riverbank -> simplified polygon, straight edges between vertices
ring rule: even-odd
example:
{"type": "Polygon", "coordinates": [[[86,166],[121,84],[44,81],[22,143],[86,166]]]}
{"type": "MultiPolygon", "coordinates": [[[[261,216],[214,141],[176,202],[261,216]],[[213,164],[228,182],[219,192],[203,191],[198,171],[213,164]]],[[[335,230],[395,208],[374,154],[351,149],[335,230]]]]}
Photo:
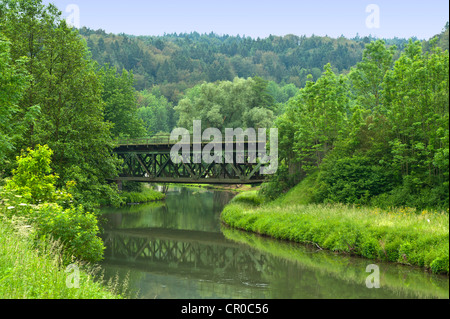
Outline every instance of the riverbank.
{"type": "Polygon", "coordinates": [[[120,194],[120,196],[122,199],[124,204],[142,204],[152,202],[161,201],[165,199],[165,194],[146,187],[140,192],[125,192],[125,191],[120,194]]]}
{"type": "Polygon", "coordinates": [[[61,249],[54,243],[49,243],[37,250],[30,234],[31,228],[24,225],[17,224],[13,226],[8,222],[0,220],[0,299],[122,299],[121,295],[117,293],[117,288],[110,284],[104,285],[94,279],[100,274],[94,270],[80,266],[79,275],[79,281],[75,280],[76,276],[75,269],[66,272],[66,268],[61,264],[61,249]],[[77,282],[79,283],[79,288],[75,287],[77,282]]]}
{"type": "Polygon", "coordinates": [[[206,184],[168,184],[168,185],[177,187],[190,188],[198,188],[212,190],[219,190],[232,192],[237,193],[243,193],[255,190],[259,190],[260,186],[249,185],[245,184],[234,185],[234,184],[230,185],[226,185],[206,184]]]}
{"type": "MultiPolygon", "coordinates": [[[[335,289],[337,293],[331,298],[347,298],[351,297],[341,287],[342,282],[364,285],[367,277],[366,268],[371,262],[364,258],[358,258],[351,256],[336,255],[331,252],[324,250],[320,251],[315,247],[284,241],[276,240],[223,226],[221,230],[226,238],[233,241],[265,254],[269,254],[298,265],[304,270],[314,272],[323,276],[334,278],[334,280],[329,280],[326,285],[328,291],[335,289]]],[[[407,267],[397,264],[382,262],[377,262],[380,268],[380,285],[383,291],[389,291],[398,296],[403,296],[407,299],[449,299],[449,282],[447,276],[425,273],[418,267],[407,267]]],[[[373,298],[376,292],[369,289],[362,293],[358,298],[373,298]]]]}
{"type": "Polygon", "coordinates": [[[295,194],[306,196],[295,188],[290,193],[279,199],[265,204],[256,192],[244,193],[237,196],[223,211],[221,217],[223,222],[231,227],[279,239],[313,245],[320,249],[325,249],[340,253],[360,256],[375,260],[381,260],[410,265],[416,265],[424,268],[434,273],[449,274],[449,216],[447,212],[423,211],[419,212],[411,208],[402,208],[387,210],[382,210],[377,208],[361,207],[335,204],[331,205],[320,205],[308,204],[304,197],[295,201],[295,194]]]}

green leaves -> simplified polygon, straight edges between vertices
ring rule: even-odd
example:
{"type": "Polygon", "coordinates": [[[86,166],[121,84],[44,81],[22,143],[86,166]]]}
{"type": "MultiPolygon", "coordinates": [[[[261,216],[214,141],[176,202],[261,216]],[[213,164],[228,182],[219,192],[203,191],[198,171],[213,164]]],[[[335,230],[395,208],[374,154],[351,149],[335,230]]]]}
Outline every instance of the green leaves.
{"type": "Polygon", "coordinates": [[[91,262],[97,262],[103,260],[103,252],[105,248],[101,239],[97,237],[99,230],[97,217],[93,214],[85,211],[82,206],[65,209],[56,204],[44,204],[39,208],[39,213],[35,215],[34,220],[38,227],[37,232],[38,238],[42,236],[51,235],[53,238],[61,241],[65,248],[65,256],[69,259],[73,256],[79,259],[91,262]]]}
{"type": "Polygon", "coordinates": [[[348,88],[343,78],[336,76],[329,65],[325,65],[323,76],[316,82],[308,82],[305,88],[301,90],[298,96],[289,103],[290,112],[294,122],[295,131],[295,139],[294,150],[305,171],[318,166],[333,147],[338,138],[345,132],[347,123],[347,114],[349,106],[349,100],[347,94],[348,88]]]}
{"type": "MultiPolygon", "coordinates": [[[[285,113],[275,121],[280,133],[279,153],[289,169],[289,176],[294,176],[294,172],[308,173],[320,171],[317,183],[319,188],[316,200],[349,203],[373,203],[399,206],[434,207],[448,207],[448,194],[449,176],[448,172],[449,100],[449,54],[435,47],[429,52],[423,52],[421,42],[410,42],[398,60],[393,64],[396,47],[387,48],[385,43],[380,40],[367,45],[362,61],[353,68],[347,78],[336,76],[330,65],[325,66],[322,76],[315,82],[311,81],[293,98],[288,102],[285,113]]],[[[280,174],[278,184],[287,183],[289,178],[280,174]]]]}
{"type": "Polygon", "coordinates": [[[189,90],[185,98],[181,100],[175,109],[179,114],[180,118],[178,123],[179,127],[190,129],[194,120],[202,120],[202,126],[217,128],[223,132],[228,128],[267,128],[271,127],[274,116],[273,109],[275,108],[273,99],[269,94],[267,90],[267,83],[260,78],[250,79],[242,79],[236,78],[233,82],[227,81],[212,83],[205,83],[189,90]]]}
{"type": "Polygon", "coordinates": [[[101,79],[103,87],[102,99],[105,103],[105,120],[106,120],[114,124],[111,130],[112,135],[115,137],[141,137],[146,135],[142,121],[138,119],[137,110],[137,103],[135,95],[133,73],[122,70],[122,74],[117,74],[116,69],[105,65],[101,72],[101,79]]]}
{"type": "MultiPolygon", "coordinates": [[[[9,122],[14,124],[14,128],[23,134],[23,138],[9,139],[12,143],[9,147],[18,150],[33,147],[38,144],[47,145],[54,151],[52,167],[60,178],[56,185],[62,187],[69,181],[76,181],[76,186],[73,190],[75,199],[91,207],[96,206],[101,197],[108,197],[112,201],[119,200],[118,195],[107,185],[106,180],[117,175],[118,160],[112,155],[113,142],[111,134],[112,124],[105,121],[105,111],[102,93],[104,86],[97,71],[98,67],[91,59],[85,43],[76,31],[67,25],[61,17],[61,13],[52,5],[44,6],[41,0],[30,0],[22,1],[6,0],[5,9],[0,16],[3,32],[11,40],[11,60],[16,61],[23,56],[28,56],[23,65],[29,75],[26,79],[27,88],[20,97],[16,98],[17,107],[9,122]]],[[[132,74],[125,73],[118,79],[111,73],[105,86],[110,90],[110,96],[105,96],[109,109],[133,108],[132,74]]],[[[132,129],[138,128],[137,121],[131,125],[132,129]]],[[[128,118],[122,113],[121,119],[126,122],[128,118]]],[[[125,127],[116,126],[119,131],[125,127]]],[[[16,62],[18,71],[20,63],[16,62]]]]}
{"type": "Polygon", "coordinates": [[[10,54],[10,42],[5,39],[0,32],[0,175],[4,168],[4,163],[8,156],[11,156],[11,152],[14,148],[14,141],[21,138],[22,132],[20,129],[21,124],[29,119],[25,118],[23,121],[13,122],[13,118],[19,109],[18,104],[28,86],[28,82],[29,78],[25,70],[24,64],[26,60],[22,59],[15,61],[12,60],[10,54]]]}
{"type": "Polygon", "coordinates": [[[17,191],[28,203],[37,204],[40,202],[53,201],[56,196],[56,191],[55,184],[58,176],[53,174],[50,165],[53,152],[46,145],[42,146],[38,145],[36,150],[29,149],[19,157],[17,157],[17,169],[13,170],[13,176],[11,180],[9,180],[5,188],[6,191],[17,191]]]}

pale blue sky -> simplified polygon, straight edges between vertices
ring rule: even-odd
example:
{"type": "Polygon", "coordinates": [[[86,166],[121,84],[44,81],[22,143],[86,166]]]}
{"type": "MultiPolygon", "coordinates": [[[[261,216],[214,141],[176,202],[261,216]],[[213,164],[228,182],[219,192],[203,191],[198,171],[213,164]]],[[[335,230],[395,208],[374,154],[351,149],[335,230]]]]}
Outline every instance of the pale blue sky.
{"type": "Polygon", "coordinates": [[[427,39],[440,32],[449,18],[449,4],[447,0],[430,0],[426,1],[410,0],[311,0],[307,1],[295,0],[230,0],[226,1],[202,0],[167,0],[163,1],[147,0],[95,0],[43,0],[44,3],[52,2],[66,15],[65,11],[68,4],[77,4],[80,10],[80,24],[94,29],[103,29],[107,32],[140,35],[161,35],[165,33],[196,31],[200,33],[208,33],[212,31],[219,34],[240,35],[263,38],[271,34],[278,35],[294,34],[299,35],[327,35],[335,38],[342,34],[347,37],[354,37],[358,32],[360,36],[370,35],[389,38],[397,36],[407,38],[415,36],[421,39],[427,39]],[[366,7],[370,4],[377,4],[380,10],[380,27],[369,29],[366,24],[366,20],[370,13],[366,13],[366,7]]]}

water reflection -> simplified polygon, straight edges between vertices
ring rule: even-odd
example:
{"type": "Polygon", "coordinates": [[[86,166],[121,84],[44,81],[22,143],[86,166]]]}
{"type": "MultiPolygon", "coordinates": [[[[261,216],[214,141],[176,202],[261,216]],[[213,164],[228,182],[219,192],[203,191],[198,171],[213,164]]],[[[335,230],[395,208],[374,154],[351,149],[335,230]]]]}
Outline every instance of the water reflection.
{"type": "Polygon", "coordinates": [[[108,211],[104,237],[106,247],[104,267],[107,277],[117,274],[122,278],[130,273],[130,288],[137,293],[139,298],[190,299],[213,298],[250,298],[267,299],[288,298],[298,299],[321,298],[448,298],[448,277],[433,276],[416,269],[388,264],[380,265],[382,289],[369,289],[365,287],[366,267],[371,262],[364,259],[344,257],[325,252],[318,252],[300,245],[281,242],[229,229],[220,225],[220,212],[233,195],[227,192],[210,191],[175,187],[168,192],[166,202],[108,211]]]}

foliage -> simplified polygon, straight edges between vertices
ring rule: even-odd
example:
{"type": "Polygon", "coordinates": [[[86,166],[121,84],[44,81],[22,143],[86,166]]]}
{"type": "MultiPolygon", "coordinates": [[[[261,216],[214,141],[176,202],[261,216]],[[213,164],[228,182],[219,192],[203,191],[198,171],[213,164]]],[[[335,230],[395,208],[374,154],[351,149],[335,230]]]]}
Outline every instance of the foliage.
{"type": "Polygon", "coordinates": [[[297,176],[290,174],[287,166],[284,165],[280,166],[275,174],[269,177],[267,181],[263,183],[260,189],[260,195],[269,200],[274,200],[284,194],[296,185],[297,176]]]}
{"type": "Polygon", "coordinates": [[[8,163],[7,161],[14,149],[15,140],[22,138],[23,125],[33,119],[32,113],[26,115],[22,121],[13,122],[12,120],[15,114],[18,110],[18,103],[22,97],[26,88],[27,88],[29,79],[24,66],[26,59],[22,59],[12,62],[10,55],[10,42],[5,39],[0,32],[0,174],[2,174],[4,169],[8,163]]]}
{"type": "Polygon", "coordinates": [[[145,133],[148,137],[162,132],[169,133],[176,125],[175,110],[174,112],[173,106],[162,94],[158,89],[154,88],[152,91],[144,90],[136,93],[137,97],[137,104],[138,108],[137,113],[139,118],[144,122],[145,133]]]}
{"type": "Polygon", "coordinates": [[[271,127],[273,118],[274,101],[267,91],[267,82],[257,78],[242,79],[236,78],[233,82],[225,81],[214,83],[204,83],[189,90],[185,98],[181,100],[175,109],[180,115],[178,126],[190,129],[194,120],[201,120],[203,128],[216,128],[223,132],[228,128],[267,128],[271,127]]]}
{"type": "Polygon", "coordinates": [[[37,226],[36,236],[44,239],[49,236],[60,241],[64,247],[64,255],[69,257],[73,256],[78,259],[90,262],[98,262],[103,260],[103,252],[105,248],[102,239],[98,237],[99,232],[98,221],[96,215],[92,213],[86,212],[82,206],[65,209],[57,204],[50,203],[41,205],[31,219],[37,226]]]}
{"type": "Polygon", "coordinates": [[[7,183],[5,187],[5,191],[15,191],[22,196],[27,203],[34,204],[56,200],[56,191],[55,184],[59,176],[52,174],[51,163],[51,158],[53,151],[49,149],[47,145],[42,146],[38,145],[36,150],[29,149],[19,157],[17,157],[17,168],[12,171],[13,176],[7,183]]]}
{"type": "Polygon", "coordinates": [[[25,225],[19,223],[11,224],[0,219],[0,295],[4,299],[122,299],[118,287],[107,286],[93,279],[98,277],[99,273],[95,269],[86,267],[79,263],[80,277],[79,284],[81,289],[67,289],[68,274],[61,259],[61,247],[55,242],[48,241],[41,245],[41,249],[37,250],[32,236],[28,233],[24,233],[25,225]]]}
{"type": "MultiPolygon", "coordinates": [[[[56,189],[57,175],[52,174],[51,163],[51,157],[53,153],[47,146],[38,146],[35,151],[30,149],[20,157],[17,157],[17,169],[13,171],[13,176],[7,183],[2,194],[3,201],[0,210],[4,210],[8,218],[19,217],[24,218],[35,226],[37,239],[45,241],[48,237],[61,241],[64,247],[64,253],[67,259],[72,257],[91,262],[96,262],[102,260],[104,247],[101,239],[97,236],[99,232],[97,217],[92,213],[87,212],[82,206],[74,206],[71,202],[72,196],[67,189],[56,189]]],[[[68,183],[68,188],[73,187],[73,183],[68,183]]]]}
{"type": "Polygon", "coordinates": [[[358,156],[352,157],[342,157],[332,161],[326,161],[323,165],[318,177],[319,183],[317,192],[314,199],[319,202],[353,203],[358,204],[368,204],[369,197],[370,198],[392,190],[396,184],[396,180],[390,171],[381,166],[373,165],[370,158],[358,156]]]}
{"type": "MultiPolygon", "coordinates": [[[[85,38],[95,60],[101,64],[108,63],[117,68],[132,71],[136,79],[135,86],[138,91],[158,86],[169,101],[175,104],[179,102],[184,91],[204,82],[231,81],[236,77],[243,78],[258,76],[281,85],[293,84],[298,88],[305,86],[310,73],[315,81],[320,77],[323,66],[329,62],[333,65],[336,73],[344,73],[361,60],[365,45],[374,39],[371,37],[347,39],[343,37],[335,39],[329,37],[288,35],[284,36],[271,36],[261,39],[242,36],[191,33],[169,34],[162,36],[138,36],[108,34],[104,31],[81,28],[80,33],[85,38]]],[[[395,44],[401,49],[407,41],[406,39],[390,39],[389,43],[395,44]]]]}
{"type": "MultiPolygon", "coordinates": [[[[281,161],[288,169],[282,170],[273,179],[278,181],[277,187],[284,189],[289,176],[309,174],[313,171],[319,170],[315,200],[319,202],[363,203],[381,206],[403,206],[448,208],[448,160],[449,112],[448,51],[444,52],[435,45],[437,40],[431,40],[429,51],[424,51],[421,43],[411,41],[394,64],[392,59],[397,53],[395,47],[387,48],[383,41],[377,41],[367,45],[362,61],[355,66],[347,77],[337,77],[328,64],[322,77],[315,82],[310,82],[293,98],[287,103],[286,112],[275,121],[280,133],[279,150],[281,161]]],[[[275,196],[282,191],[274,192],[275,196]]]]}
{"type": "Polygon", "coordinates": [[[237,195],[233,198],[231,202],[234,203],[246,203],[252,205],[258,206],[264,202],[264,198],[259,195],[257,191],[246,191],[248,192],[243,192],[237,195]]]}
{"type": "Polygon", "coordinates": [[[22,138],[16,140],[13,146],[16,150],[25,149],[38,144],[47,145],[54,151],[52,166],[59,177],[58,186],[61,187],[69,181],[75,181],[76,185],[73,191],[74,199],[93,208],[101,197],[108,197],[111,201],[118,200],[117,193],[105,182],[109,177],[115,176],[119,161],[112,155],[113,142],[110,130],[112,125],[104,121],[104,109],[102,97],[102,84],[95,64],[91,59],[89,51],[77,31],[69,27],[61,16],[61,12],[53,5],[44,5],[41,0],[27,0],[23,1],[5,0],[0,16],[2,31],[11,43],[11,61],[18,61],[23,55],[27,57],[24,67],[29,75],[27,88],[22,96],[12,119],[12,123],[22,123],[34,109],[36,105],[40,105],[40,113],[35,121],[27,121],[22,131],[22,138]]]}
{"type": "Polygon", "coordinates": [[[117,74],[117,70],[109,65],[105,65],[101,71],[101,79],[103,87],[102,99],[105,103],[105,120],[106,120],[114,124],[111,132],[114,137],[141,137],[146,135],[143,124],[140,120],[137,113],[137,103],[135,94],[135,90],[133,86],[134,80],[132,72],[128,72],[124,69],[121,74],[117,74]]]}
{"type": "Polygon", "coordinates": [[[321,78],[315,82],[311,81],[307,83],[306,87],[301,90],[297,96],[289,101],[288,108],[288,115],[285,119],[291,118],[294,122],[289,127],[293,132],[294,138],[292,142],[292,147],[293,151],[296,156],[296,161],[300,163],[303,171],[307,172],[318,167],[326,156],[334,147],[337,140],[346,133],[348,119],[347,115],[349,107],[348,88],[344,78],[335,74],[332,70],[331,65],[327,64],[324,68],[324,72],[321,78]]]}
{"type": "Polygon", "coordinates": [[[166,196],[164,194],[157,191],[152,190],[152,189],[147,188],[139,192],[122,192],[120,195],[122,200],[124,204],[133,204],[144,203],[163,200],[166,196]]]}

